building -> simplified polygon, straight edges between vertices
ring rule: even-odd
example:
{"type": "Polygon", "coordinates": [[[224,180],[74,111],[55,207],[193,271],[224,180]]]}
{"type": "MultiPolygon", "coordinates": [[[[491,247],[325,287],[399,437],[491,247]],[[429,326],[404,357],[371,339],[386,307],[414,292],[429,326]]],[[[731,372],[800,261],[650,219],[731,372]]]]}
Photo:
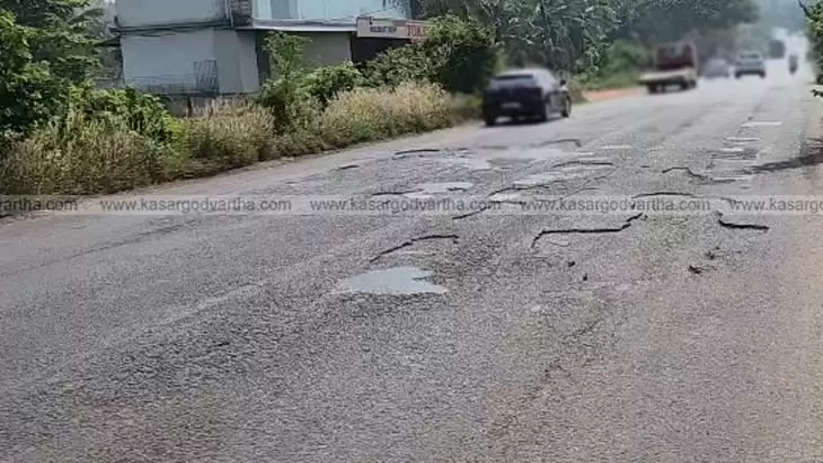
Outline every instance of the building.
{"type": "Polygon", "coordinates": [[[408,20],[414,15],[410,0],[117,0],[116,29],[119,33],[123,60],[123,77],[125,84],[150,92],[174,95],[216,95],[254,93],[259,90],[261,81],[268,77],[269,59],[261,50],[265,33],[272,31],[282,31],[303,35],[310,39],[306,49],[306,59],[310,65],[336,64],[348,60],[363,61],[381,50],[420,34],[421,25],[408,20]]]}

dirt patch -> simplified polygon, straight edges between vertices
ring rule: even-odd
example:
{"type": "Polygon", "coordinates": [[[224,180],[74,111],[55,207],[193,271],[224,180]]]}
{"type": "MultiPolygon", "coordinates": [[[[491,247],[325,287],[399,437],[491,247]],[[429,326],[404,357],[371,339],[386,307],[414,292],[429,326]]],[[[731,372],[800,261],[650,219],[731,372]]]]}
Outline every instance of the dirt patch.
{"type": "Polygon", "coordinates": [[[646,89],[639,87],[631,87],[631,88],[589,91],[583,93],[584,98],[589,102],[597,102],[632,96],[643,94],[646,89]]]}

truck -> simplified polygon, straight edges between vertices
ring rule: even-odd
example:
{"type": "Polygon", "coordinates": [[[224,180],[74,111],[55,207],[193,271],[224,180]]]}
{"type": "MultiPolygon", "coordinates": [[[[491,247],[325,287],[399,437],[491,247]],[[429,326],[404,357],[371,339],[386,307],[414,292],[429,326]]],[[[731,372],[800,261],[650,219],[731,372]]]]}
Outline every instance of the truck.
{"type": "Polygon", "coordinates": [[[650,93],[664,92],[671,86],[677,86],[684,90],[696,88],[698,79],[698,57],[697,48],[693,42],[685,41],[660,44],[655,50],[655,67],[653,71],[642,74],[640,78],[640,84],[647,87],[650,93]]]}
{"type": "Polygon", "coordinates": [[[769,57],[772,59],[784,59],[786,54],[786,47],[784,42],[778,39],[774,39],[769,42],[769,57]]]}

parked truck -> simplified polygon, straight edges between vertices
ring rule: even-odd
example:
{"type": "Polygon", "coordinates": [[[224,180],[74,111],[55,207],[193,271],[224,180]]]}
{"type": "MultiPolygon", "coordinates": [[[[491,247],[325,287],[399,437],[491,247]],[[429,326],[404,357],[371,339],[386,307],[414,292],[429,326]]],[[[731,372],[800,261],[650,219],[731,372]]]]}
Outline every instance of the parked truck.
{"type": "Polygon", "coordinates": [[[682,41],[659,45],[655,51],[655,71],[644,73],[640,78],[640,83],[648,88],[650,93],[664,92],[671,86],[677,86],[684,90],[697,87],[698,71],[698,56],[696,47],[693,42],[682,41]]]}

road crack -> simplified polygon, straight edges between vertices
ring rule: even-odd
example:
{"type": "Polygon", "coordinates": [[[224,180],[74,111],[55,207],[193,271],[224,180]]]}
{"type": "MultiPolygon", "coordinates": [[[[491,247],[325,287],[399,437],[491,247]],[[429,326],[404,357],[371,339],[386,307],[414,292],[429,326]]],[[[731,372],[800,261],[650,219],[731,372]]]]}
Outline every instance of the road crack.
{"type": "Polygon", "coordinates": [[[608,166],[613,167],[614,163],[610,161],[590,160],[573,160],[566,162],[560,163],[552,166],[552,168],[562,168],[566,167],[579,165],[580,166],[608,166]]]}
{"type": "Polygon", "coordinates": [[[554,235],[577,234],[591,235],[606,234],[614,234],[623,232],[632,226],[633,222],[642,218],[646,214],[640,213],[629,218],[621,225],[617,227],[608,227],[585,229],[587,228],[572,228],[549,230],[543,230],[534,238],[532,243],[531,248],[535,248],[540,240],[544,237],[554,235]]]}
{"type": "Polygon", "coordinates": [[[412,154],[421,154],[434,153],[438,153],[442,151],[441,149],[424,148],[420,149],[414,149],[399,151],[395,153],[395,156],[402,156],[412,154]]]}
{"type": "Polygon", "coordinates": [[[396,196],[401,196],[414,193],[419,193],[423,191],[422,189],[418,189],[414,190],[409,190],[387,191],[379,192],[371,194],[371,197],[396,196]]]}
{"type": "Polygon", "coordinates": [[[452,244],[458,244],[459,236],[455,234],[433,234],[411,239],[402,243],[399,245],[384,251],[380,253],[369,261],[373,264],[386,256],[406,248],[413,246],[418,243],[427,241],[438,240],[452,240],[452,244]]]}
{"type": "Polygon", "coordinates": [[[665,191],[657,191],[659,192],[646,193],[633,196],[632,199],[640,199],[654,197],[669,196],[678,197],[695,198],[699,197],[695,195],[690,193],[675,192],[665,191]]]}
{"type": "Polygon", "coordinates": [[[574,144],[577,148],[581,148],[583,145],[582,140],[578,138],[563,138],[561,139],[556,139],[550,140],[534,143],[528,146],[534,148],[538,148],[552,145],[563,144],[574,144]]]}
{"type": "Polygon", "coordinates": [[[771,229],[768,225],[756,224],[740,223],[730,222],[723,219],[723,214],[718,211],[718,221],[719,225],[725,228],[735,230],[751,230],[756,231],[767,232],[771,229]]]}
{"type": "Polygon", "coordinates": [[[716,270],[712,267],[704,267],[692,265],[689,265],[688,270],[692,274],[700,276],[706,272],[713,270],[716,270]]]}
{"type": "Polygon", "coordinates": [[[708,181],[710,180],[709,176],[701,174],[694,172],[691,168],[687,167],[679,166],[671,167],[663,170],[662,173],[665,174],[676,171],[682,171],[686,173],[690,177],[697,179],[701,181],[708,181]]]}

